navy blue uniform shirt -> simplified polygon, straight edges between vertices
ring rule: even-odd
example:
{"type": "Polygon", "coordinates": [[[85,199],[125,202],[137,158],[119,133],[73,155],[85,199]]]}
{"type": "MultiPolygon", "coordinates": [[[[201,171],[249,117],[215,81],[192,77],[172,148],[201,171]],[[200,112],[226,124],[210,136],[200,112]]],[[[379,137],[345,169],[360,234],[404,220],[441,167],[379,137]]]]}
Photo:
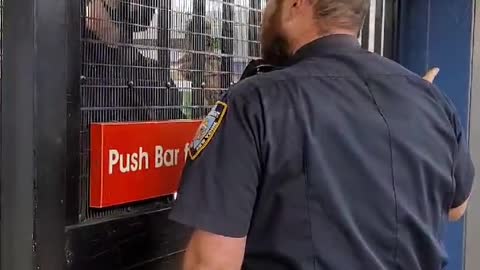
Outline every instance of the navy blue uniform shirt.
{"type": "Polygon", "coordinates": [[[434,86],[394,62],[362,49],[353,36],[335,35],[314,41],[299,50],[284,69],[251,77],[233,86],[207,117],[192,144],[190,161],[186,165],[176,204],[171,214],[172,219],[200,230],[231,237],[248,236],[243,269],[254,270],[376,270],[380,269],[431,270],[442,269],[447,259],[441,236],[450,208],[459,206],[469,197],[474,171],[464,134],[452,103],[434,86]]]}

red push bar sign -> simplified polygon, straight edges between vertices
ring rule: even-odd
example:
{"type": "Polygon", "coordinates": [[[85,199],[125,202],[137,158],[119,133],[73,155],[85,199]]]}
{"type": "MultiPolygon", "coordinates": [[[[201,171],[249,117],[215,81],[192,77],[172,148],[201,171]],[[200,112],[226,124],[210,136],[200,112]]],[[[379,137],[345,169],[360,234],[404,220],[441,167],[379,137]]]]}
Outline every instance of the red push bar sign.
{"type": "Polygon", "coordinates": [[[110,123],[92,124],[91,131],[90,206],[94,208],[104,208],[169,195],[175,193],[178,187],[179,181],[191,141],[201,121],[165,121],[165,122],[131,123],[110,123]]]}

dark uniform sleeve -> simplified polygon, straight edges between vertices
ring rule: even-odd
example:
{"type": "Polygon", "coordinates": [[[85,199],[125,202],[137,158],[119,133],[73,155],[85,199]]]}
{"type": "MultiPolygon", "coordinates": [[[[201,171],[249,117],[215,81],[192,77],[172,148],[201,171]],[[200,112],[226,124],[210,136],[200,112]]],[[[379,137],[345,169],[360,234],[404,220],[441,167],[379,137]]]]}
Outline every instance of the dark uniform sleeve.
{"type": "Polygon", "coordinates": [[[447,111],[456,137],[456,150],[454,154],[454,162],[452,171],[453,183],[453,196],[451,206],[452,209],[461,206],[469,197],[471,193],[474,180],[474,176],[475,172],[473,163],[470,154],[468,142],[468,138],[465,133],[459,118],[458,113],[452,101],[440,90],[433,85],[436,92],[441,93],[444,102],[446,102],[447,111]]]}
{"type": "Polygon", "coordinates": [[[471,158],[467,140],[464,131],[455,112],[454,114],[454,127],[456,135],[457,141],[457,150],[455,156],[453,172],[454,182],[454,196],[451,208],[455,208],[461,206],[469,197],[472,189],[474,178],[474,166],[471,158]]]}
{"type": "MultiPolygon", "coordinates": [[[[256,198],[258,184],[261,173],[260,143],[261,123],[259,99],[241,92],[249,85],[241,82],[237,88],[229,91],[221,100],[221,104],[226,104],[226,111],[211,139],[204,147],[193,146],[190,150],[192,155],[188,159],[183,174],[178,196],[170,216],[171,219],[194,228],[229,237],[243,237],[247,235],[256,198]]],[[[218,105],[212,111],[222,112],[218,105]]],[[[208,130],[208,121],[205,122],[208,130]]]]}

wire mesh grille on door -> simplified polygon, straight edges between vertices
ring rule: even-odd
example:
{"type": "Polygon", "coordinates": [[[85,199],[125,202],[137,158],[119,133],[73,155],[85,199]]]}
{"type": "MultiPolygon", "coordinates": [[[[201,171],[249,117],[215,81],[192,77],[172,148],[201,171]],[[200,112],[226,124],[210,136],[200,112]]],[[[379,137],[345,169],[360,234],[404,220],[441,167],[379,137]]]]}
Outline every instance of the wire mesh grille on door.
{"type": "MultiPolygon", "coordinates": [[[[222,92],[239,79],[243,69],[250,60],[260,56],[259,32],[261,17],[261,12],[267,0],[82,0],[82,61],[80,159],[81,164],[80,186],[80,221],[121,215],[132,212],[151,210],[169,206],[170,200],[166,198],[133,206],[98,211],[89,208],[89,127],[92,122],[114,122],[182,119],[198,119],[204,116],[222,92]]],[[[372,8],[360,38],[363,46],[374,51],[391,57],[393,49],[393,0],[372,0],[372,8]]]]}

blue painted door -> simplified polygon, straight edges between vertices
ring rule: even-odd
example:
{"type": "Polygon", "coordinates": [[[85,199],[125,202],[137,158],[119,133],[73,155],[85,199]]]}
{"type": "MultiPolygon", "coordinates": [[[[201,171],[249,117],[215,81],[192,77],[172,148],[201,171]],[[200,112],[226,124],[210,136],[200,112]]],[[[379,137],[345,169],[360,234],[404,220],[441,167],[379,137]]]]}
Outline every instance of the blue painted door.
{"type": "MultiPolygon", "coordinates": [[[[423,74],[428,68],[436,66],[440,67],[441,71],[436,83],[453,101],[461,117],[464,127],[468,128],[470,105],[470,85],[471,61],[473,0],[402,0],[400,4],[399,29],[399,45],[398,60],[408,68],[419,74],[423,74]]],[[[464,270],[464,221],[457,223],[448,225],[444,234],[445,244],[450,257],[447,270],[464,270]]]]}

